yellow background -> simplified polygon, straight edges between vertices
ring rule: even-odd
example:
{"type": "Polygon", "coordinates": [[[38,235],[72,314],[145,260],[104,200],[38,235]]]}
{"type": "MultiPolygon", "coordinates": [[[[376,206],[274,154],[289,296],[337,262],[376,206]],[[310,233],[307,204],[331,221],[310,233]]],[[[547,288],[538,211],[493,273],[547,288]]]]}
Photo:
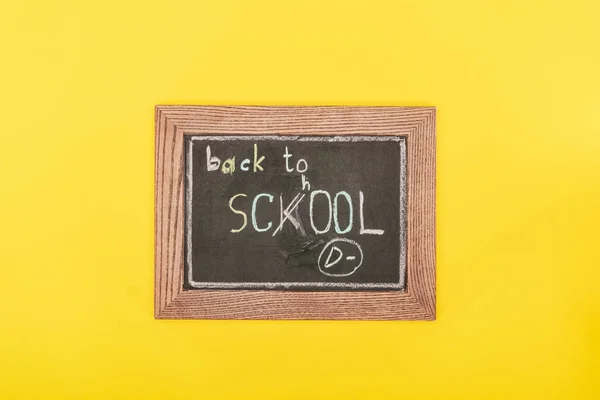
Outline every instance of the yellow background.
{"type": "Polygon", "coordinates": [[[234,398],[451,399],[600,399],[600,30],[598,1],[273,1],[52,1],[5,1],[0,8],[0,370],[0,399],[229,399],[234,398]],[[438,107],[437,237],[438,317],[437,322],[315,322],[157,321],[153,319],[153,228],[154,104],[433,105],[438,107]]]}

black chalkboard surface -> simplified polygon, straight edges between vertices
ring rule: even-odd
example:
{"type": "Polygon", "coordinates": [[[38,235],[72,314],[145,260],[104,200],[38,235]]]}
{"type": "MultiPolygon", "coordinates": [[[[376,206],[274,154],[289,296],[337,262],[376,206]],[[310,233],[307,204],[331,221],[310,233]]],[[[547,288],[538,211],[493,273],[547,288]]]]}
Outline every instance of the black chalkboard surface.
{"type": "Polygon", "coordinates": [[[185,136],[185,268],[184,289],[261,289],[322,291],[327,290],[406,290],[406,227],[407,223],[406,154],[406,139],[402,136],[237,136],[185,136]]]}

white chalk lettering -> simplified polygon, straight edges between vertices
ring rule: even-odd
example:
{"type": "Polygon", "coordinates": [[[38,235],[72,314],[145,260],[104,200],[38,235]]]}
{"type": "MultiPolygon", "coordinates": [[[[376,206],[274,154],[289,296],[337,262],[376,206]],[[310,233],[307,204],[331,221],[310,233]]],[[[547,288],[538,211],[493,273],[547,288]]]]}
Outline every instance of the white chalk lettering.
{"type": "Polygon", "coordinates": [[[330,268],[341,260],[343,256],[343,253],[337,246],[333,245],[323,267],[324,268],[330,268]],[[337,251],[338,255],[336,259],[333,261],[331,261],[331,258],[335,250],[336,252],[337,251]]]}
{"type": "Polygon", "coordinates": [[[306,172],[307,168],[308,170],[308,165],[305,159],[299,159],[296,165],[296,171],[302,173],[306,172]],[[304,168],[302,170],[300,166],[301,162],[302,163],[304,164],[304,168]]]}
{"type": "Polygon", "coordinates": [[[290,153],[288,153],[288,148],[286,145],[285,150],[285,152],[283,156],[285,158],[285,162],[286,164],[285,168],[288,173],[291,172],[293,172],[293,168],[289,168],[288,159],[293,155],[290,153]]]}
{"type": "Polygon", "coordinates": [[[283,224],[288,220],[293,224],[296,229],[299,229],[300,225],[294,216],[290,214],[297,208],[299,204],[302,200],[306,194],[298,193],[290,203],[284,211],[283,206],[283,202],[281,194],[280,197],[280,223],[278,227],[274,232],[272,236],[275,236],[278,232],[282,230],[283,224]]]}
{"type": "Polygon", "coordinates": [[[207,146],[206,149],[207,169],[207,171],[215,171],[219,169],[221,163],[220,159],[214,156],[211,156],[211,153],[210,146],[207,146]]]}
{"type": "Polygon", "coordinates": [[[333,207],[334,225],[336,233],[340,234],[344,234],[349,232],[352,228],[353,224],[353,207],[351,198],[349,194],[344,191],[339,191],[334,198],[333,207]],[[343,230],[340,229],[338,218],[338,198],[340,195],[344,197],[348,203],[349,211],[348,223],[345,229],[343,230]]]}
{"type": "Polygon", "coordinates": [[[380,229],[365,229],[364,220],[364,214],[363,210],[364,202],[364,195],[362,191],[359,191],[360,221],[360,229],[359,233],[362,235],[368,234],[373,235],[382,235],[384,234],[384,230],[380,229]]]}
{"type": "Polygon", "coordinates": [[[352,275],[362,264],[364,256],[361,246],[356,241],[346,238],[334,238],[325,244],[318,258],[317,264],[320,272],[326,276],[335,277],[343,277],[352,275]],[[340,266],[348,272],[343,272],[333,273],[324,270],[329,269],[339,263],[344,255],[342,250],[333,244],[337,242],[340,243],[348,243],[345,245],[340,247],[345,248],[347,253],[353,253],[345,257],[349,261],[354,261],[354,263],[345,263],[340,266]],[[338,251],[338,257],[333,261],[330,260],[334,251],[338,251]],[[327,253],[328,255],[323,264],[323,257],[327,253]]]}
{"type": "Polygon", "coordinates": [[[304,174],[302,176],[302,190],[310,191],[311,190],[311,186],[310,183],[304,174]]]}
{"type": "MultiPolygon", "coordinates": [[[[296,168],[295,168],[297,172],[302,173],[306,172],[308,168],[308,164],[306,160],[304,159],[299,159],[296,164],[296,168]],[[300,165],[303,164],[303,166],[300,165]]],[[[288,173],[290,173],[294,171],[294,169],[289,167],[289,158],[293,157],[291,152],[290,154],[287,145],[285,148],[285,152],[283,156],[285,159],[285,168],[288,173]]]]}

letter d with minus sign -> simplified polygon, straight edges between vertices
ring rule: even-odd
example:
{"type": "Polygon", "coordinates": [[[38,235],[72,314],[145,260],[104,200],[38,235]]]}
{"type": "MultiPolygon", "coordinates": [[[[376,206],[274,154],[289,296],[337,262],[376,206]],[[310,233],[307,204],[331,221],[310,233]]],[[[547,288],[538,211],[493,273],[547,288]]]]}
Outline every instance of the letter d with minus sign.
{"type": "Polygon", "coordinates": [[[321,252],[318,259],[318,267],[320,272],[326,276],[335,277],[343,277],[352,275],[362,264],[363,260],[363,253],[359,244],[353,240],[345,238],[335,238],[326,243],[321,252]],[[332,267],[338,267],[343,271],[339,272],[330,272],[332,267]],[[339,242],[339,247],[334,244],[339,242]]]}

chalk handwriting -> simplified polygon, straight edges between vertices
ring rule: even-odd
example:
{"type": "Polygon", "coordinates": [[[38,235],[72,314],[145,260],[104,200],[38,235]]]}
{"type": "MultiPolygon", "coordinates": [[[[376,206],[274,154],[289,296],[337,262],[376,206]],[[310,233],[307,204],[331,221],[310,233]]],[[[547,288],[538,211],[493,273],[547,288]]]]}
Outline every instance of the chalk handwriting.
{"type": "MultiPolygon", "coordinates": [[[[280,218],[277,228],[273,230],[272,237],[281,232],[285,223],[289,222],[298,230],[300,226],[299,219],[299,206],[306,195],[310,192],[308,210],[311,228],[316,235],[326,234],[331,230],[332,222],[336,234],[341,235],[350,233],[354,226],[354,205],[351,195],[346,191],[338,191],[332,199],[332,195],[326,190],[311,190],[311,184],[304,173],[308,170],[308,162],[303,158],[298,159],[295,168],[290,167],[290,160],[293,155],[286,146],[283,156],[285,163],[285,171],[289,173],[300,173],[302,192],[298,193],[287,206],[284,206],[283,195],[279,195],[280,218]],[[325,226],[317,227],[316,218],[314,214],[314,208],[315,198],[319,195],[324,196],[327,203],[327,222],[325,226]],[[348,208],[347,221],[342,228],[340,217],[339,204],[344,199],[348,208]]],[[[223,174],[233,175],[236,170],[236,157],[232,156],[223,161],[212,153],[210,146],[206,146],[207,171],[215,171],[220,168],[223,174]]],[[[251,209],[251,216],[252,226],[255,231],[260,233],[269,231],[273,226],[273,221],[266,221],[259,227],[257,215],[257,205],[260,198],[265,197],[269,203],[274,203],[274,195],[270,193],[259,193],[253,199],[251,209]]],[[[359,221],[359,235],[382,235],[386,232],[382,229],[365,228],[365,195],[360,189],[358,193],[359,221]]],[[[236,197],[247,197],[247,193],[239,193],[229,199],[229,206],[233,213],[243,216],[243,224],[238,228],[231,229],[232,234],[240,232],[247,226],[247,214],[238,208],[234,208],[233,202],[236,197]]],[[[265,171],[261,163],[265,161],[266,156],[259,156],[256,142],[253,146],[253,172],[265,171]]],[[[245,158],[240,164],[240,170],[249,172],[250,159],[245,158]]],[[[261,207],[269,207],[265,202],[261,207]]]]}
{"type": "Polygon", "coordinates": [[[274,231],[273,236],[275,236],[282,228],[284,223],[288,220],[293,224],[296,229],[299,229],[299,224],[296,218],[290,214],[298,207],[299,204],[306,195],[302,193],[298,193],[290,203],[284,211],[283,207],[283,203],[282,196],[280,196],[280,206],[281,208],[280,217],[281,215],[279,227],[274,231]]]}
{"type": "Polygon", "coordinates": [[[330,228],[331,224],[332,215],[331,214],[331,198],[328,192],[323,190],[316,190],[311,192],[310,198],[309,209],[309,215],[311,226],[316,234],[323,234],[328,232],[330,228]],[[314,199],[317,194],[322,194],[326,196],[328,203],[328,221],[326,226],[323,230],[319,230],[315,225],[314,219],[313,208],[314,199]]]}
{"type": "Polygon", "coordinates": [[[257,226],[256,215],[256,210],[257,200],[262,197],[267,197],[269,202],[272,203],[273,201],[273,197],[271,194],[265,193],[261,193],[256,196],[253,201],[252,206],[252,213],[251,211],[252,218],[252,222],[254,229],[258,232],[265,232],[269,230],[272,226],[272,222],[270,220],[268,223],[266,228],[260,228],[257,226]]]}
{"type": "MultiPolygon", "coordinates": [[[[209,145],[206,145],[206,159],[207,171],[217,171],[221,166],[221,173],[232,175],[236,169],[235,156],[228,157],[221,165],[221,159],[213,154],[209,145]]],[[[264,169],[261,164],[265,160],[265,156],[259,156],[258,152],[258,148],[255,143],[253,146],[253,172],[264,171],[264,169]]],[[[245,172],[249,172],[249,165],[251,160],[245,157],[240,164],[240,169],[245,172]]]]}
{"type": "Polygon", "coordinates": [[[384,234],[384,230],[378,229],[366,229],[364,226],[364,215],[363,211],[364,201],[364,195],[362,191],[359,191],[359,197],[360,219],[360,234],[363,235],[369,234],[374,235],[382,235],[384,234]]]}
{"type": "Polygon", "coordinates": [[[319,256],[317,262],[319,270],[323,275],[334,277],[342,277],[349,276],[355,273],[362,264],[363,260],[363,252],[361,247],[356,241],[346,238],[335,238],[326,243],[319,256]],[[336,246],[335,243],[348,243],[343,246],[345,252],[341,249],[342,245],[336,246]],[[344,253],[348,254],[345,259],[346,262],[343,261],[344,253]],[[337,272],[330,270],[335,267],[337,272]]]}
{"type": "MultiPolygon", "coordinates": [[[[308,168],[308,164],[305,159],[299,159],[296,165],[296,171],[302,173],[306,172],[308,168]],[[301,164],[303,164],[303,167],[300,167],[301,164]]],[[[285,159],[285,168],[288,173],[294,172],[294,169],[289,167],[288,159],[292,157],[292,153],[288,153],[288,148],[287,145],[285,148],[285,152],[283,156],[285,159]]]]}
{"type": "Polygon", "coordinates": [[[233,200],[238,197],[246,197],[247,195],[242,193],[234,195],[230,198],[229,202],[229,206],[231,210],[235,213],[243,216],[243,221],[244,221],[242,225],[239,229],[232,229],[231,231],[232,233],[236,233],[240,232],[246,227],[247,223],[247,214],[242,211],[233,208],[233,200]]]}
{"type": "Polygon", "coordinates": [[[353,208],[351,198],[349,194],[344,191],[340,191],[342,192],[338,192],[334,198],[333,208],[333,212],[335,229],[336,233],[340,234],[344,234],[349,232],[352,228],[353,222],[353,208]],[[344,230],[340,230],[338,219],[338,198],[341,194],[346,200],[348,204],[349,210],[348,224],[344,230]]]}

